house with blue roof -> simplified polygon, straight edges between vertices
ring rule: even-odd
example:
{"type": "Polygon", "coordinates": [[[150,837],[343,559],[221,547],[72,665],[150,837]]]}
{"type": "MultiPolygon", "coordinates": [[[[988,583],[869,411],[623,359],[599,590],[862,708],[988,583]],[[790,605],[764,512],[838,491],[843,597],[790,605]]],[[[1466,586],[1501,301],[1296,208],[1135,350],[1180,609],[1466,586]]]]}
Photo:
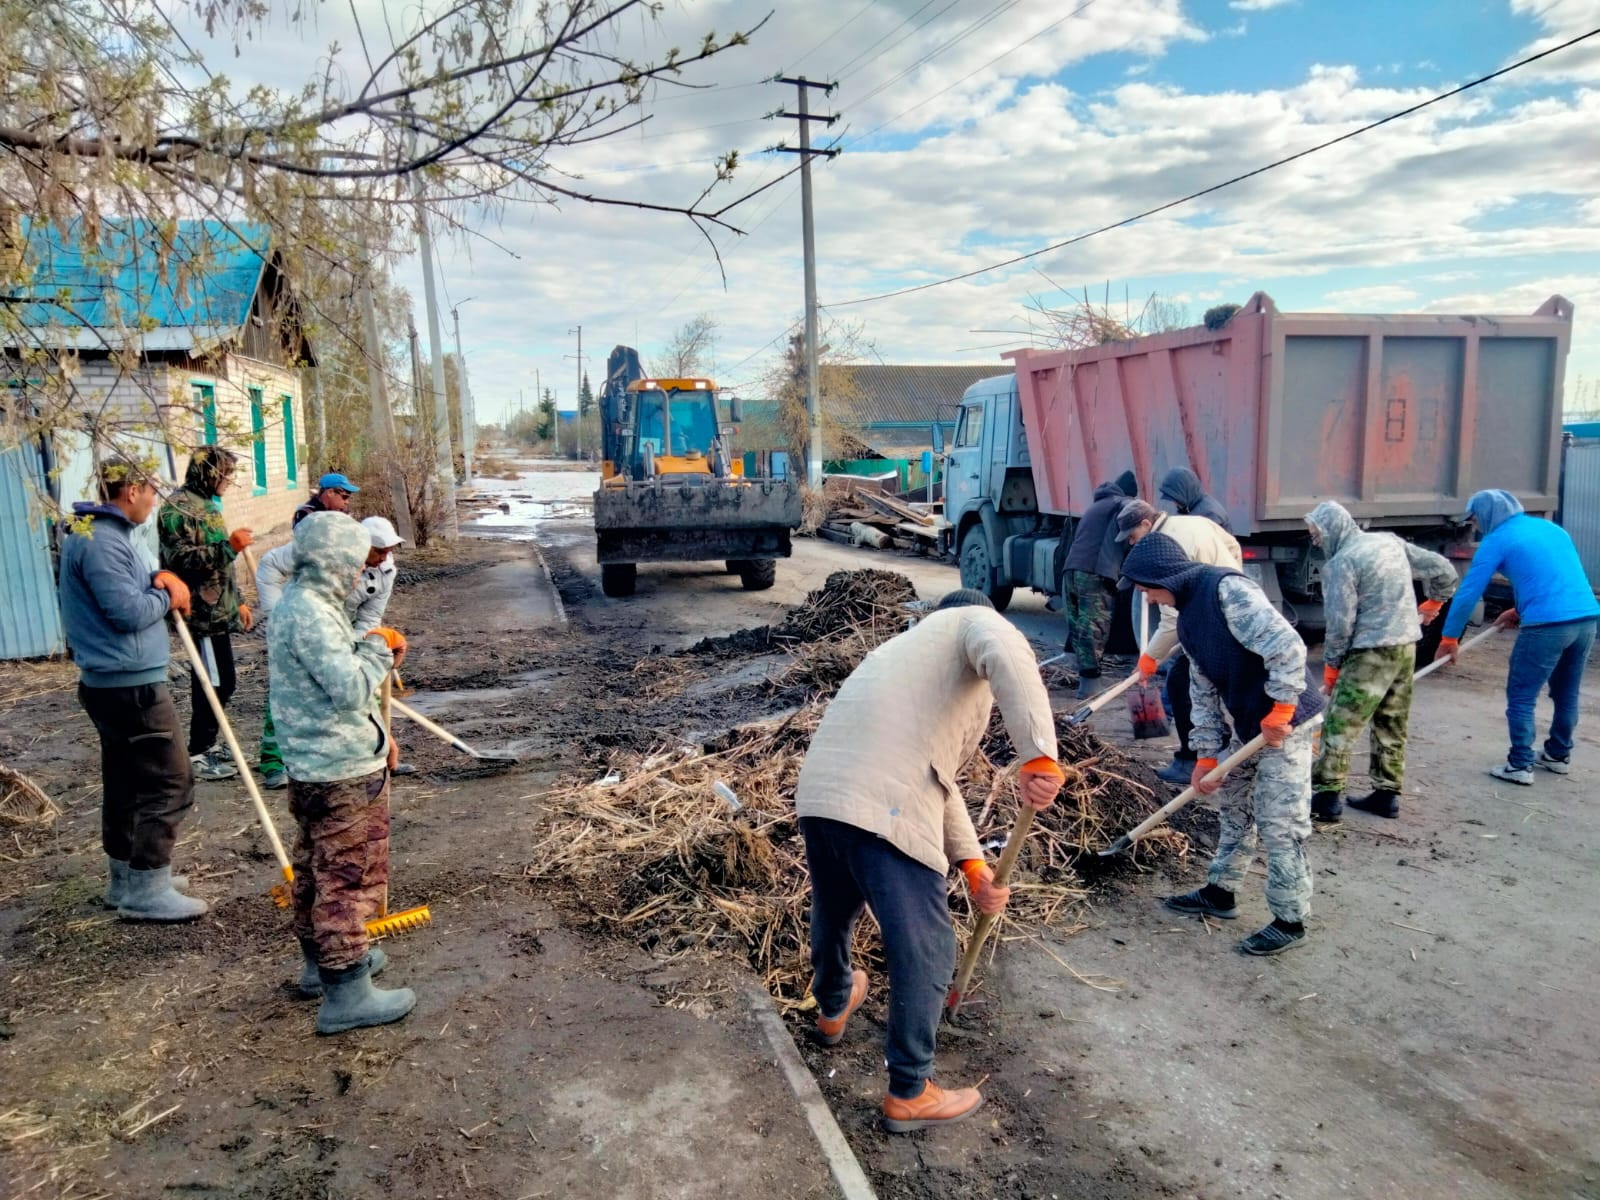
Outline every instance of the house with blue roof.
{"type": "Polygon", "coordinates": [[[70,417],[47,437],[0,449],[0,614],[0,659],[45,655],[63,649],[59,620],[55,612],[51,535],[44,495],[62,511],[91,495],[99,458],[117,447],[154,456],[171,478],[181,482],[192,450],[201,444],[223,444],[242,460],[223,506],[229,527],[248,526],[267,542],[275,529],[287,533],[294,509],[308,493],[301,369],[316,365],[282,261],[262,225],[209,220],[104,222],[90,234],[82,223],[23,222],[17,230],[26,282],[10,297],[0,326],[0,352],[6,356],[6,392],[0,394],[0,418],[65,407],[70,417]]]}

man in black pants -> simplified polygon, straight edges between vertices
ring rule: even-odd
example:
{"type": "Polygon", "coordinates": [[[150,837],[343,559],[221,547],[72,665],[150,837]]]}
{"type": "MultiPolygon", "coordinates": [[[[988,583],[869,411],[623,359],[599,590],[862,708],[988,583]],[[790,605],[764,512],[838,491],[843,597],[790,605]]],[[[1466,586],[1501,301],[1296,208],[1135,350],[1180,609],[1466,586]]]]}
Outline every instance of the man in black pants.
{"type": "Polygon", "coordinates": [[[98,730],[102,752],[102,839],[111,880],[104,901],[126,919],[170,922],[196,919],[207,911],[207,903],[176,890],[185,880],[171,874],[171,857],[179,823],[192,804],[190,760],[183,750],[181,725],[166,682],[170,649],[164,620],[169,612],[189,613],[190,591],[172,572],[152,570],[131,539],[134,528],[148,520],[158,498],[153,478],[131,461],[113,460],[101,468],[101,503],[74,504],[75,525],[89,529],[67,535],[62,550],[59,595],[68,641],[80,673],[79,700],[98,730]]]}
{"type": "Polygon", "coordinates": [[[1035,808],[1048,807],[1062,783],[1051,711],[1032,648],[979,591],[950,592],[921,623],[882,646],[858,667],[831,702],[812,741],[796,789],[796,810],[805,841],[812,886],[811,940],[818,1037],[829,1046],[842,1039],[849,1016],[867,997],[868,974],[851,968],[850,947],[855,923],[868,906],[880,927],[890,980],[886,1051],[890,1087],[882,1102],[883,1124],[891,1132],[905,1132],[956,1121],[975,1112],[983,1100],[976,1088],[941,1089],[932,1080],[935,1035],[955,964],[956,944],[949,913],[947,874],[952,863],[960,865],[976,907],[987,914],[1002,911],[1010,890],[995,886],[955,779],[986,729],[996,698],[1020,761],[1022,798],[1035,808]]]}

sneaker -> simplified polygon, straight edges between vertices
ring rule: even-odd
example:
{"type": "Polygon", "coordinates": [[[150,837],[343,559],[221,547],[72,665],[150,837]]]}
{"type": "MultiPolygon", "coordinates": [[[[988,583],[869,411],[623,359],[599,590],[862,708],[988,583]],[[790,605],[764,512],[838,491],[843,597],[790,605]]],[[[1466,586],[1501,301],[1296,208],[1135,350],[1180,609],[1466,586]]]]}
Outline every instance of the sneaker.
{"type": "Polygon", "coordinates": [[[216,781],[230,779],[238,776],[239,772],[235,765],[217,758],[215,752],[211,751],[204,754],[190,756],[194,779],[202,781],[216,781]]]}
{"type": "Polygon", "coordinates": [[[1558,758],[1551,755],[1541,749],[1537,757],[1537,765],[1553,773],[1560,775],[1568,775],[1570,771],[1570,760],[1566,758],[1558,758]]]}
{"type": "Polygon", "coordinates": [[[216,760],[225,763],[236,763],[231,750],[225,742],[218,742],[212,746],[207,753],[216,760]]]}
{"type": "Polygon", "coordinates": [[[417,769],[412,763],[401,761],[395,768],[393,774],[397,776],[405,776],[415,774],[417,769]]]}
{"type": "Polygon", "coordinates": [[[1353,798],[1348,801],[1349,807],[1385,818],[1393,819],[1398,818],[1400,810],[1398,793],[1390,789],[1376,788],[1365,797],[1353,798]]]}
{"type": "Polygon", "coordinates": [[[1270,956],[1280,954],[1304,942],[1306,936],[1303,926],[1287,927],[1276,919],[1240,943],[1238,948],[1245,954],[1256,956],[1270,956]]]}
{"type": "Polygon", "coordinates": [[[1190,915],[1210,916],[1226,920],[1235,919],[1238,915],[1232,892],[1208,884],[1190,893],[1165,897],[1162,901],[1166,907],[1174,911],[1190,915]]]}
{"type": "Polygon", "coordinates": [[[285,769],[280,768],[263,771],[263,787],[269,790],[281,790],[287,787],[288,777],[285,769]]]}
{"type": "Polygon", "coordinates": [[[1522,768],[1516,768],[1507,763],[1496,766],[1488,771],[1491,776],[1504,781],[1524,786],[1532,786],[1534,778],[1532,766],[1522,768]]]}
{"type": "MultiPolygon", "coordinates": [[[[1314,822],[1332,824],[1341,822],[1344,803],[1338,790],[1332,791],[1318,791],[1313,795],[1311,803],[1311,816],[1314,822]]],[[[1352,802],[1354,806],[1360,807],[1359,803],[1352,802]]]]}
{"type": "Polygon", "coordinates": [[[1175,756],[1173,760],[1161,768],[1156,773],[1160,779],[1176,786],[1187,787],[1191,782],[1196,759],[1186,759],[1175,756]]]}
{"type": "Polygon", "coordinates": [[[903,1133],[955,1122],[970,1116],[982,1106],[982,1097],[976,1088],[962,1088],[945,1091],[929,1080],[925,1084],[923,1093],[914,1099],[903,1099],[887,1094],[882,1101],[883,1125],[886,1131],[893,1133],[903,1133]]]}
{"type": "Polygon", "coordinates": [[[816,1023],[818,1040],[824,1045],[830,1046],[835,1045],[842,1039],[848,1019],[863,1003],[868,991],[868,976],[864,970],[857,969],[852,972],[852,984],[846,1007],[842,1014],[833,1018],[825,1017],[819,1013],[816,1023]]]}

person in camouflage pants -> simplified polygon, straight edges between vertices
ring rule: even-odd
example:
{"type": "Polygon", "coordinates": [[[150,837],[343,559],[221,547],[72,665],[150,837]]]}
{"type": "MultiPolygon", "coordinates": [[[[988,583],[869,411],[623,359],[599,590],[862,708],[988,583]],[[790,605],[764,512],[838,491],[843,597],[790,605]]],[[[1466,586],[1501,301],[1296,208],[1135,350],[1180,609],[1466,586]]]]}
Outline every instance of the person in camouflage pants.
{"type": "Polygon", "coordinates": [[[365,960],[370,946],[364,923],[383,912],[388,884],[389,778],[386,768],[356,779],[322,783],[289,782],[289,808],[299,828],[292,855],[295,877],[293,885],[294,933],[321,968],[339,972],[365,960]]]}
{"type": "Polygon", "coordinates": [[[1109,635],[1116,595],[1114,582],[1090,571],[1073,570],[1066,572],[1066,593],[1068,634],[1067,643],[1076,660],[1080,675],[1099,676],[1101,659],[1109,635]]]}
{"type": "Polygon", "coordinates": [[[1339,669],[1322,730],[1322,749],[1312,774],[1314,792],[1341,794],[1348,774],[1353,744],[1370,721],[1369,777],[1374,788],[1398,795],[1403,789],[1406,745],[1415,661],[1415,643],[1349,651],[1339,669]]]}

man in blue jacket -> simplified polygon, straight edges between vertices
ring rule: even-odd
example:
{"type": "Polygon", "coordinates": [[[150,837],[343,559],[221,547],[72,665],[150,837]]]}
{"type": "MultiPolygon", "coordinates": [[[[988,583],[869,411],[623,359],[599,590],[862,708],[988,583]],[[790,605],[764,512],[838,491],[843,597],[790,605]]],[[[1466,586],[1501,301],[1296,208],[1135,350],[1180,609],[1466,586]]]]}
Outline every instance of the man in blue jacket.
{"type": "Polygon", "coordinates": [[[1476,492],[1467,507],[1483,538],[1450,607],[1436,658],[1456,662],[1460,637],[1473,610],[1496,571],[1511,580],[1516,604],[1495,622],[1502,628],[1521,626],[1510,660],[1506,689],[1510,748],[1507,761],[1490,769],[1491,776],[1526,787],[1532,784],[1534,762],[1555,774],[1567,775],[1579,709],[1580,684],[1595,637],[1600,610],[1569,535],[1554,523],[1526,514],[1520,502],[1507,491],[1493,489],[1476,492]],[[1549,736],[1535,759],[1535,704],[1540,690],[1548,682],[1555,709],[1549,736]]]}
{"type": "Polygon", "coordinates": [[[58,591],[68,642],[80,671],[79,701],[98,730],[102,752],[102,842],[109,861],[110,884],[105,900],[123,919],[168,922],[193,920],[208,911],[205,901],[180,893],[170,863],[179,823],[192,805],[193,779],[179,718],[168,687],[169,643],[165,623],[168,611],[189,614],[190,590],[176,575],[141,557],[132,532],[150,518],[159,497],[152,477],[134,463],[119,458],[103,465],[100,475],[102,502],[74,504],[74,528],[64,540],[58,591]]]}

